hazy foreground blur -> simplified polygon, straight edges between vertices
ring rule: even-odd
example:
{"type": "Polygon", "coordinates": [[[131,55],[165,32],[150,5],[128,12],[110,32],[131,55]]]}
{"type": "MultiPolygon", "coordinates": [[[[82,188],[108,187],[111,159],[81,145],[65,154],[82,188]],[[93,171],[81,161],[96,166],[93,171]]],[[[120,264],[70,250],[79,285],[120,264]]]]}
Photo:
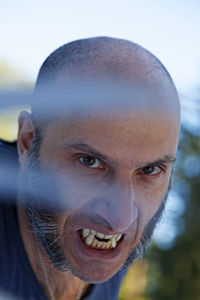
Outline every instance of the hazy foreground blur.
{"type": "MultiPolygon", "coordinates": [[[[179,299],[184,300],[200,300],[200,216],[200,122],[198,116],[200,120],[200,91],[196,99],[184,99],[183,112],[183,124],[176,168],[174,176],[173,191],[173,196],[170,201],[168,207],[168,211],[165,216],[165,220],[158,229],[148,253],[144,259],[131,267],[121,289],[120,300],[175,300],[179,299]],[[189,101],[190,105],[186,105],[189,101]]],[[[34,83],[25,81],[27,80],[18,71],[5,62],[0,64],[0,91],[31,91],[34,83]]],[[[17,131],[17,115],[22,108],[11,110],[2,110],[0,105],[0,139],[12,141],[16,139],[17,131]]]]}

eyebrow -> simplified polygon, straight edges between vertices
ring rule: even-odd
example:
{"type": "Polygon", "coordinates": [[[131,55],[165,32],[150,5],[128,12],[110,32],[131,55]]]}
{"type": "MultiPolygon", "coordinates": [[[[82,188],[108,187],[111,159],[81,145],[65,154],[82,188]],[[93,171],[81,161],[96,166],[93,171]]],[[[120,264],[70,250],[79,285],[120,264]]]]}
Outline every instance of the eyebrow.
{"type": "MultiPolygon", "coordinates": [[[[86,143],[77,142],[71,143],[63,142],[62,145],[62,147],[68,150],[68,149],[72,149],[82,151],[95,156],[103,160],[111,163],[116,164],[116,161],[115,161],[102,153],[100,151],[86,143]]],[[[160,164],[164,164],[173,163],[176,161],[176,157],[172,156],[174,155],[167,154],[167,155],[162,156],[157,159],[153,161],[147,162],[142,166],[146,167],[145,166],[160,164]]]]}
{"type": "Polygon", "coordinates": [[[172,156],[174,155],[166,154],[168,155],[165,155],[153,161],[145,163],[145,166],[160,164],[165,164],[174,163],[176,161],[176,157],[172,156]]]}
{"type": "Polygon", "coordinates": [[[65,149],[71,149],[83,151],[89,154],[96,156],[105,161],[113,162],[114,164],[114,160],[105,155],[98,150],[86,143],[65,143],[65,142],[62,144],[65,149]]]}

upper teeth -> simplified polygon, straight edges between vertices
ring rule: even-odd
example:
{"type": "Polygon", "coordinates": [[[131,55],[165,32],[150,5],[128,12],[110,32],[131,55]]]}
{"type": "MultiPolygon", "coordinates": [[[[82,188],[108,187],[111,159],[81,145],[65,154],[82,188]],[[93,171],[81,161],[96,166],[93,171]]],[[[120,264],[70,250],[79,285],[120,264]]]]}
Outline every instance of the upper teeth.
{"type": "Polygon", "coordinates": [[[102,234],[104,233],[97,232],[94,230],[86,229],[82,229],[82,235],[84,238],[86,244],[96,248],[115,248],[117,243],[120,239],[122,236],[122,234],[108,235],[102,234]],[[95,236],[101,239],[105,239],[108,240],[107,242],[99,241],[95,238],[95,236]]]}

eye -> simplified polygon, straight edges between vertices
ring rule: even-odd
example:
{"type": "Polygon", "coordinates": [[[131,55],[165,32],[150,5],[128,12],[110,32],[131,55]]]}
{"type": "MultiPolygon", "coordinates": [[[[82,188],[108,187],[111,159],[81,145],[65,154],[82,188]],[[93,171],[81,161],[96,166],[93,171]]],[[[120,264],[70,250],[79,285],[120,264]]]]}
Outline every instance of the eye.
{"type": "Polygon", "coordinates": [[[161,167],[156,165],[148,165],[150,166],[145,166],[145,167],[141,169],[141,172],[142,174],[151,176],[160,174],[163,171],[165,171],[164,168],[161,167]]]}
{"type": "Polygon", "coordinates": [[[88,168],[97,169],[104,169],[104,168],[100,162],[97,158],[91,155],[86,155],[88,156],[83,156],[79,157],[79,161],[80,161],[82,165],[88,168]]]}

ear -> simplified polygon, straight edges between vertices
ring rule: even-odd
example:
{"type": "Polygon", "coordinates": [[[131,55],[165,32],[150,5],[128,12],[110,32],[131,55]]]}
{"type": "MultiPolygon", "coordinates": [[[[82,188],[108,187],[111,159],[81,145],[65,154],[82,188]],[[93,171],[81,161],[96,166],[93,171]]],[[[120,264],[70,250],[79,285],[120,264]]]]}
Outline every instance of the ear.
{"type": "Polygon", "coordinates": [[[35,134],[35,129],[32,121],[31,114],[25,111],[22,111],[19,116],[18,121],[18,140],[17,144],[18,149],[19,161],[20,164],[22,169],[25,169],[26,164],[30,147],[32,143],[33,138],[35,134]]]}

